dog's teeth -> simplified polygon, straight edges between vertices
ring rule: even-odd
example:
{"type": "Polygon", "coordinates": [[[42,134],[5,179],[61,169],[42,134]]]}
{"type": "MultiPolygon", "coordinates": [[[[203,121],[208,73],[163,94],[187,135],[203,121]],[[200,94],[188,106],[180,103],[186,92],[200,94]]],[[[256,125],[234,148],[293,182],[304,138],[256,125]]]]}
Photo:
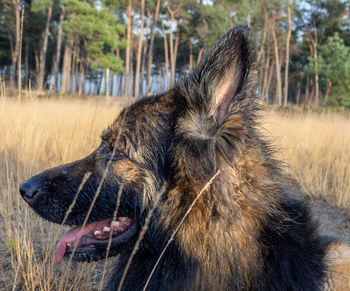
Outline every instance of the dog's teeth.
{"type": "Polygon", "coordinates": [[[101,231],[96,230],[95,232],[94,230],[94,236],[97,236],[103,234],[103,232],[101,231]]]}
{"type": "Polygon", "coordinates": [[[103,229],[103,232],[110,232],[111,228],[110,230],[110,227],[105,226],[103,229]]]}
{"type": "Polygon", "coordinates": [[[120,217],[119,219],[120,221],[124,221],[128,218],[126,217],[120,217]]]}
{"type": "Polygon", "coordinates": [[[112,227],[117,225],[120,223],[117,221],[112,221],[111,224],[112,227]]]}

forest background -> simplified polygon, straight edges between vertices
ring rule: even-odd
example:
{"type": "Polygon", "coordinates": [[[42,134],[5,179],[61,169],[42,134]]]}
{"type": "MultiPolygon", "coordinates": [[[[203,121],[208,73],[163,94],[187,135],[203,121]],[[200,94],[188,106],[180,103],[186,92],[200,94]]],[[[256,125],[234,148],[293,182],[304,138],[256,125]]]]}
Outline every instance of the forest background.
{"type": "Polygon", "coordinates": [[[238,24],[246,23],[252,27],[257,37],[259,66],[259,86],[258,93],[266,103],[282,106],[293,104],[312,106],[326,105],[350,107],[350,2],[345,0],[314,1],[238,0],[172,0],[168,1],[86,0],[0,0],[0,70],[2,95],[9,95],[13,88],[20,99],[22,90],[35,90],[49,94],[74,95],[138,96],[166,89],[197,64],[207,49],[230,28],[238,24]]]}

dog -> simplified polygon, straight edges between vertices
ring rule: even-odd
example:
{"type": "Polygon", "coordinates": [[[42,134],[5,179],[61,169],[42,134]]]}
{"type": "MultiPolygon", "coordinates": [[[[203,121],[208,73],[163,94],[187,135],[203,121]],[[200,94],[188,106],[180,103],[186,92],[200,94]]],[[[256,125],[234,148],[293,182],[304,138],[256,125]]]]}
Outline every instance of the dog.
{"type": "Polygon", "coordinates": [[[20,193],[26,202],[42,217],[55,223],[74,226],[58,241],[54,261],[57,265],[65,256],[77,261],[94,261],[113,256],[119,256],[105,290],[340,290],[348,290],[349,278],[342,276],[350,269],[350,249],[347,245],[322,238],[317,231],[317,224],[312,220],[306,203],[297,198],[298,186],[283,170],[280,162],[273,158],[273,150],[267,139],[258,131],[259,103],[257,97],[257,51],[255,38],[249,27],[242,25],[230,30],[212,47],[193,71],[165,93],[143,98],[123,110],[110,127],[103,131],[99,147],[84,159],[50,169],[20,184],[20,193]]]}

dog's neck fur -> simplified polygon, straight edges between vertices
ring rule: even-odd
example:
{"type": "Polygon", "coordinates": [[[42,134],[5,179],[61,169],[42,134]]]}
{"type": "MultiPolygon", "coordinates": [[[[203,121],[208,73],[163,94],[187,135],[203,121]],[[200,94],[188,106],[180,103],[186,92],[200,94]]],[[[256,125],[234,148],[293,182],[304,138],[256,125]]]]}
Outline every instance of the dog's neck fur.
{"type": "MultiPolygon", "coordinates": [[[[325,276],[324,256],[323,249],[317,244],[314,234],[314,229],[308,228],[298,237],[288,237],[287,233],[283,235],[270,231],[274,228],[267,227],[258,235],[251,234],[255,241],[246,240],[247,245],[242,247],[238,245],[243,239],[222,244],[216,244],[214,239],[205,242],[200,246],[206,249],[207,253],[198,258],[189,257],[187,253],[174,241],[167,250],[158,266],[149,283],[147,290],[280,290],[287,286],[291,290],[321,290],[325,276]],[[261,253],[253,253],[257,248],[252,244],[264,244],[265,250],[261,253]],[[298,273],[298,277],[290,277],[291,271],[298,273]],[[268,252],[271,244],[274,248],[274,253],[268,252]],[[171,272],[164,272],[164,270],[171,270],[171,272]]],[[[153,268],[160,254],[161,249],[149,251],[141,249],[134,257],[121,290],[142,290],[150,275],[149,271],[153,268]]],[[[122,254],[113,272],[114,276],[106,289],[110,290],[116,290],[130,254],[122,254]]],[[[197,239],[206,239],[192,236],[194,248],[197,239]]],[[[299,225],[292,225],[293,228],[304,227],[299,225]]],[[[226,240],[233,239],[227,236],[226,240]]]]}

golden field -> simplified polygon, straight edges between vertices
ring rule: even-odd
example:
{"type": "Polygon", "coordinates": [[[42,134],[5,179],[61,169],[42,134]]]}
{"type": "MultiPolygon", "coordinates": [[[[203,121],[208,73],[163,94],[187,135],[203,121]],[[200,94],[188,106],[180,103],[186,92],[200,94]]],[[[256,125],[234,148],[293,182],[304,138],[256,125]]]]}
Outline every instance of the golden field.
{"type": "Polygon", "coordinates": [[[264,123],[265,133],[269,136],[272,143],[276,148],[276,157],[286,163],[287,171],[291,173],[298,181],[301,185],[305,193],[314,196],[324,198],[332,204],[336,206],[350,210],[350,115],[325,113],[314,113],[310,112],[298,113],[280,113],[272,111],[267,113],[264,123]]]}
{"type": "MultiPolygon", "coordinates": [[[[101,289],[101,272],[109,270],[108,263],[104,269],[104,263],[84,264],[75,264],[69,267],[67,261],[57,266],[53,266],[53,253],[58,236],[64,232],[62,227],[46,222],[33,213],[18,194],[18,183],[47,168],[80,158],[92,151],[98,145],[101,131],[109,125],[122,107],[116,103],[106,103],[94,100],[85,101],[77,100],[44,99],[19,103],[5,97],[0,102],[0,274],[0,290],[97,290],[101,289]]],[[[270,136],[273,145],[278,149],[277,157],[285,161],[287,170],[298,180],[306,194],[322,197],[339,207],[350,209],[350,116],[345,115],[314,113],[283,113],[269,110],[262,118],[264,135],[270,136]]]]}

